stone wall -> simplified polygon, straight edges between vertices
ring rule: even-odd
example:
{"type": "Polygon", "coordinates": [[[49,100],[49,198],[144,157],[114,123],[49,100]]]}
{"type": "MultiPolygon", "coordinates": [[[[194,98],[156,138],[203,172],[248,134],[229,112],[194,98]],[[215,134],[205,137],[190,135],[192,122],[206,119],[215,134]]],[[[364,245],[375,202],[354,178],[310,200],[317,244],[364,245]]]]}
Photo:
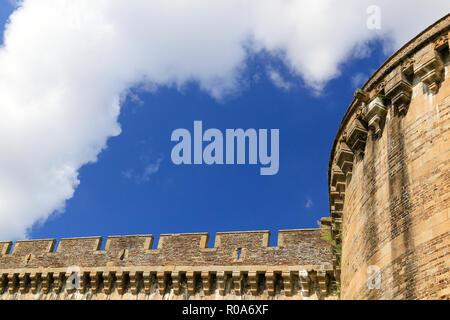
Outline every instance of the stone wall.
{"type": "Polygon", "coordinates": [[[323,229],[285,230],[278,232],[278,247],[269,247],[270,231],[216,233],[214,248],[207,248],[209,234],[205,233],[161,235],[157,247],[153,249],[153,235],[120,236],[108,237],[104,250],[100,250],[102,237],[61,239],[56,249],[54,239],[17,241],[11,253],[12,242],[0,242],[0,299],[316,299],[333,298],[332,255],[328,244],[323,237],[323,229]],[[79,287],[73,287],[79,279],[79,287]]]}
{"type": "Polygon", "coordinates": [[[335,260],[335,275],[341,282],[343,299],[450,299],[450,222],[449,218],[450,188],[450,56],[449,52],[450,26],[450,15],[447,15],[408,43],[388,60],[369,80],[362,89],[355,92],[355,97],[342,122],[332,150],[329,169],[330,206],[331,218],[323,221],[332,228],[334,240],[342,245],[341,265],[335,260]],[[372,275],[381,280],[379,287],[375,282],[366,283],[372,275]]]}

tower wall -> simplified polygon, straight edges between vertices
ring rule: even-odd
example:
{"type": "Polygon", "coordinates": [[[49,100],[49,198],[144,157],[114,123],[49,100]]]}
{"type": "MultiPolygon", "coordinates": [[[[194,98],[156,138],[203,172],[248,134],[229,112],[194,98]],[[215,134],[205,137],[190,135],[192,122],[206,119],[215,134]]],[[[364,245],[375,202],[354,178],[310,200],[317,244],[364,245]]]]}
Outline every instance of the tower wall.
{"type": "Polygon", "coordinates": [[[355,97],[342,122],[332,150],[329,169],[331,224],[334,240],[342,246],[341,264],[335,261],[336,276],[341,279],[342,299],[425,299],[450,298],[450,222],[449,218],[450,188],[450,70],[449,38],[450,16],[446,16],[409,42],[389,59],[368,81],[361,90],[355,91],[355,97]]]}

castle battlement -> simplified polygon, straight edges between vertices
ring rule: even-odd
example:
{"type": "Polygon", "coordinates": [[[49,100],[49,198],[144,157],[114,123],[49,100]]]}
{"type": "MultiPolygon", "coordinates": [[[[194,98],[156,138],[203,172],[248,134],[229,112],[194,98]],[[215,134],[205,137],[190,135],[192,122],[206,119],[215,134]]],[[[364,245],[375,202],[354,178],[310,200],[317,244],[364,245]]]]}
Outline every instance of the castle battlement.
{"type": "Polygon", "coordinates": [[[98,294],[123,296],[152,295],[154,299],[161,299],[170,294],[171,298],[200,295],[214,298],[244,296],[263,298],[273,298],[280,295],[284,297],[307,297],[314,295],[326,297],[329,293],[333,275],[332,254],[329,244],[323,239],[323,229],[306,229],[302,230],[279,230],[278,235],[278,246],[269,247],[270,231],[228,232],[216,233],[214,247],[208,248],[209,233],[161,234],[155,250],[153,246],[154,235],[107,236],[104,250],[100,250],[103,237],[63,238],[56,247],[56,239],[28,240],[18,240],[12,250],[12,241],[0,242],[0,298],[33,298],[41,294],[66,295],[87,295],[98,294]],[[74,289],[67,281],[73,281],[74,273],[80,276],[80,288],[74,289]]]}

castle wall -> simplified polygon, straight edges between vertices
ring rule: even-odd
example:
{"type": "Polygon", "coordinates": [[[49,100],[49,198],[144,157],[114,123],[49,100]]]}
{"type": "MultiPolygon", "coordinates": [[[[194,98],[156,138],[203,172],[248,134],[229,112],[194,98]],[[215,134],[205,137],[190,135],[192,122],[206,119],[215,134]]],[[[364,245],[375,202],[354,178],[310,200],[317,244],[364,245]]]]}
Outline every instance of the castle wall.
{"type": "Polygon", "coordinates": [[[104,250],[100,250],[102,241],[101,237],[61,239],[56,249],[54,239],[17,241],[11,253],[12,242],[0,242],[0,299],[314,299],[335,298],[332,293],[332,254],[328,244],[323,237],[323,229],[285,230],[278,232],[278,247],[269,247],[270,231],[216,233],[214,248],[207,248],[209,234],[205,233],[160,235],[157,247],[153,250],[153,235],[120,236],[108,237],[104,250]],[[79,286],[74,288],[74,275],[79,275],[79,286]]]}
{"type": "Polygon", "coordinates": [[[450,56],[449,51],[450,27],[450,16],[447,16],[418,36],[387,61],[355,95],[355,99],[346,114],[335,141],[330,162],[330,204],[333,233],[336,243],[342,242],[341,266],[335,263],[336,274],[340,272],[343,299],[450,299],[450,226],[449,213],[450,193],[450,56]]]}

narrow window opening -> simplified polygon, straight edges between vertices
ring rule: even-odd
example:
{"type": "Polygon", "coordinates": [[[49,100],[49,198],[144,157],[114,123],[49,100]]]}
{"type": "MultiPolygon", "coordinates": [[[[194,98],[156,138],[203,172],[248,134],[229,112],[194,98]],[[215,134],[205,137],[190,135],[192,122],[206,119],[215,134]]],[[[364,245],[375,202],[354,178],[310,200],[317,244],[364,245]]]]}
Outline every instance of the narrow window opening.
{"type": "Polygon", "coordinates": [[[126,259],[128,254],[128,250],[127,249],[123,249],[120,255],[119,259],[122,260],[126,259]]]}
{"type": "Polygon", "coordinates": [[[243,248],[238,248],[237,251],[237,260],[240,260],[242,249],[243,248]]]}

